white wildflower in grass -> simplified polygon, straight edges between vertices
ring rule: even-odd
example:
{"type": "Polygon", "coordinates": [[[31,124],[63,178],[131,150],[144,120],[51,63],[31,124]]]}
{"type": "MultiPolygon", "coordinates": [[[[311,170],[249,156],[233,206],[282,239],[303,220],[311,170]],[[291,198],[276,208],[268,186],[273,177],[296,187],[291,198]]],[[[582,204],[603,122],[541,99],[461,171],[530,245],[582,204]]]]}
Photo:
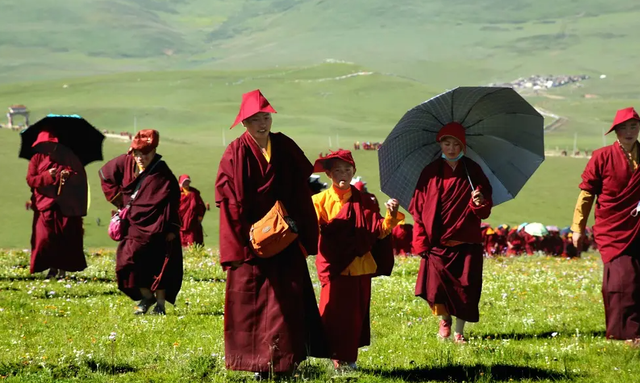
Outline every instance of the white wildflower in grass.
{"type": "Polygon", "coordinates": [[[116,339],[117,333],[115,332],[111,332],[108,338],[110,341],[114,342],[116,339]]]}

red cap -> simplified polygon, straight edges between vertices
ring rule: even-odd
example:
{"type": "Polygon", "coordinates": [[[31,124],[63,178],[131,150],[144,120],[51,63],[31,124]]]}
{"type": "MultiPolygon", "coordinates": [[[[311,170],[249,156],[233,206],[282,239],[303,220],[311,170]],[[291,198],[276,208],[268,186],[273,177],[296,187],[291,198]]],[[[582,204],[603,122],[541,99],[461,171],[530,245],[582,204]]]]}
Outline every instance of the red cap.
{"type": "Polygon", "coordinates": [[[451,122],[441,128],[436,138],[436,142],[440,142],[442,138],[447,137],[452,137],[458,140],[462,145],[462,151],[466,153],[466,135],[464,126],[456,122],[451,122]]]}
{"type": "Polygon", "coordinates": [[[327,171],[327,162],[334,159],[338,159],[346,162],[350,164],[355,168],[355,162],[350,151],[348,150],[339,149],[336,151],[332,151],[324,157],[322,156],[315,161],[313,171],[314,173],[327,171]]]}
{"type": "Polygon", "coordinates": [[[188,180],[188,181],[192,181],[191,180],[189,176],[189,175],[184,174],[179,177],[179,186],[182,187],[183,183],[188,180]]]}
{"type": "Polygon", "coordinates": [[[58,141],[57,137],[56,137],[50,132],[46,130],[41,130],[38,134],[36,141],[32,144],[32,148],[39,144],[45,142],[53,142],[57,143],[58,141]]]}
{"type": "Polygon", "coordinates": [[[271,113],[277,113],[267,100],[262,94],[259,89],[257,89],[243,94],[242,101],[239,112],[231,128],[232,128],[244,120],[260,112],[271,113]]]}
{"type": "Polygon", "coordinates": [[[633,119],[640,120],[639,114],[635,111],[633,107],[629,107],[617,111],[617,112],[612,125],[608,132],[604,134],[608,134],[614,130],[616,126],[629,120],[633,119]]]}
{"type": "Polygon", "coordinates": [[[134,150],[138,150],[145,154],[149,153],[158,146],[159,142],[159,132],[155,130],[149,129],[138,131],[132,141],[129,151],[129,153],[133,152],[134,150]]]}

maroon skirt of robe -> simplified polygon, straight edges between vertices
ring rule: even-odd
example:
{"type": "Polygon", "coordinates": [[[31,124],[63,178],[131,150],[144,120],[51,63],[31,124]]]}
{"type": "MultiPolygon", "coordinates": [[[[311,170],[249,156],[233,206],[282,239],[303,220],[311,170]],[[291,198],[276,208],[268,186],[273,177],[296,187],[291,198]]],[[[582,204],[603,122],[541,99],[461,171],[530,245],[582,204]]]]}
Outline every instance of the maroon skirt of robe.
{"type": "Polygon", "coordinates": [[[470,322],[479,322],[479,311],[478,307],[480,299],[482,287],[483,257],[483,248],[481,244],[463,244],[452,247],[432,247],[425,258],[421,260],[415,291],[415,295],[425,299],[430,305],[443,304],[451,315],[470,322]]]}
{"type": "Polygon", "coordinates": [[[40,211],[34,211],[31,242],[32,247],[30,272],[35,273],[54,268],[66,271],[83,271],[87,266],[83,249],[83,236],[82,217],[64,217],[59,209],[55,204],[51,209],[40,211]]]}
{"type": "Polygon", "coordinates": [[[371,289],[371,276],[335,276],[327,283],[322,286],[319,305],[322,321],[328,337],[329,347],[332,359],[348,362],[356,362],[359,348],[370,344],[370,311],[371,289]]]}
{"type": "Polygon", "coordinates": [[[306,261],[296,241],[291,246],[272,258],[266,259],[256,259],[244,264],[235,270],[229,270],[226,287],[224,332],[225,340],[225,361],[227,369],[259,372],[284,372],[291,371],[308,356],[327,357],[328,353],[323,335],[322,326],[306,261]]]}
{"type": "Polygon", "coordinates": [[[640,338],[640,258],[637,251],[638,245],[632,246],[635,250],[632,255],[625,254],[617,257],[604,265],[602,292],[605,310],[606,328],[606,337],[610,339],[626,340],[640,338]]]}

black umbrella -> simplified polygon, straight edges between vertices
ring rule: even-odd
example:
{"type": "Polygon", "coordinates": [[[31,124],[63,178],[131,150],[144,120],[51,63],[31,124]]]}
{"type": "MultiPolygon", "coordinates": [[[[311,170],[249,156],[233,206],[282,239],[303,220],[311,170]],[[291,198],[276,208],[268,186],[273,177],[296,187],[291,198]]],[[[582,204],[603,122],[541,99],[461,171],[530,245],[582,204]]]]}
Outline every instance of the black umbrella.
{"type": "Polygon", "coordinates": [[[522,97],[513,88],[491,87],[459,87],[432,98],[413,108],[406,113],[387,137],[379,151],[379,161],[381,188],[384,193],[398,199],[403,207],[408,208],[418,180],[425,166],[441,156],[441,151],[436,139],[439,130],[448,123],[458,122],[466,128],[467,156],[479,164],[492,185],[493,193],[492,198],[494,206],[514,198],[544,160],[544,118],[522,97]]]}
{"type": "Polygon", "coordinates": [[[32,146],[41,131],[46,130],[53,134],[58,140],[59,143],[72,150],[74,154],[78,157],[84,166],[94,161],[99,161],[103,160],[102,151],[102,143],[105,138],[103,134],[83,118],[77,115],[60,115],[50,114],[21,132],[21,147],[19,157],[29,160],[36,152],[32,146]]]}

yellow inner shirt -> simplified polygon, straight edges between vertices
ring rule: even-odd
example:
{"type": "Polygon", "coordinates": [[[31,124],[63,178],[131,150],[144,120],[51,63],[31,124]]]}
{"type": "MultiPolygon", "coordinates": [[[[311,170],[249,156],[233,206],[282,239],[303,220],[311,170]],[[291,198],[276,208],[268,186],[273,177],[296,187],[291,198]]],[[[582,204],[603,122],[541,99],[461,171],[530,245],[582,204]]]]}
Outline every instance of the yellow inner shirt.
{"type": "MultiPolygon", "coordinates": [[[[345,203],[349,201],[352,195],[351,189],[347,190],[341,190],[332,185],[332,187],[315,195],[312,197],[319,223],[327,223],[332,219],[337,216],[345,203]]],[[[377,269],[377,265],[371,253],[369,252],[364,255],[356,257],[344,270],[340,275],[353,276],[371,274],[375,273],[377,269]]],[[[405,218],[404,214],[398,211],[396,218],[391,217],[387,209],[387,213],[382,224],[382,228],[379,237],[381,239],[389,235],[394,227],[405,218]]]]}

